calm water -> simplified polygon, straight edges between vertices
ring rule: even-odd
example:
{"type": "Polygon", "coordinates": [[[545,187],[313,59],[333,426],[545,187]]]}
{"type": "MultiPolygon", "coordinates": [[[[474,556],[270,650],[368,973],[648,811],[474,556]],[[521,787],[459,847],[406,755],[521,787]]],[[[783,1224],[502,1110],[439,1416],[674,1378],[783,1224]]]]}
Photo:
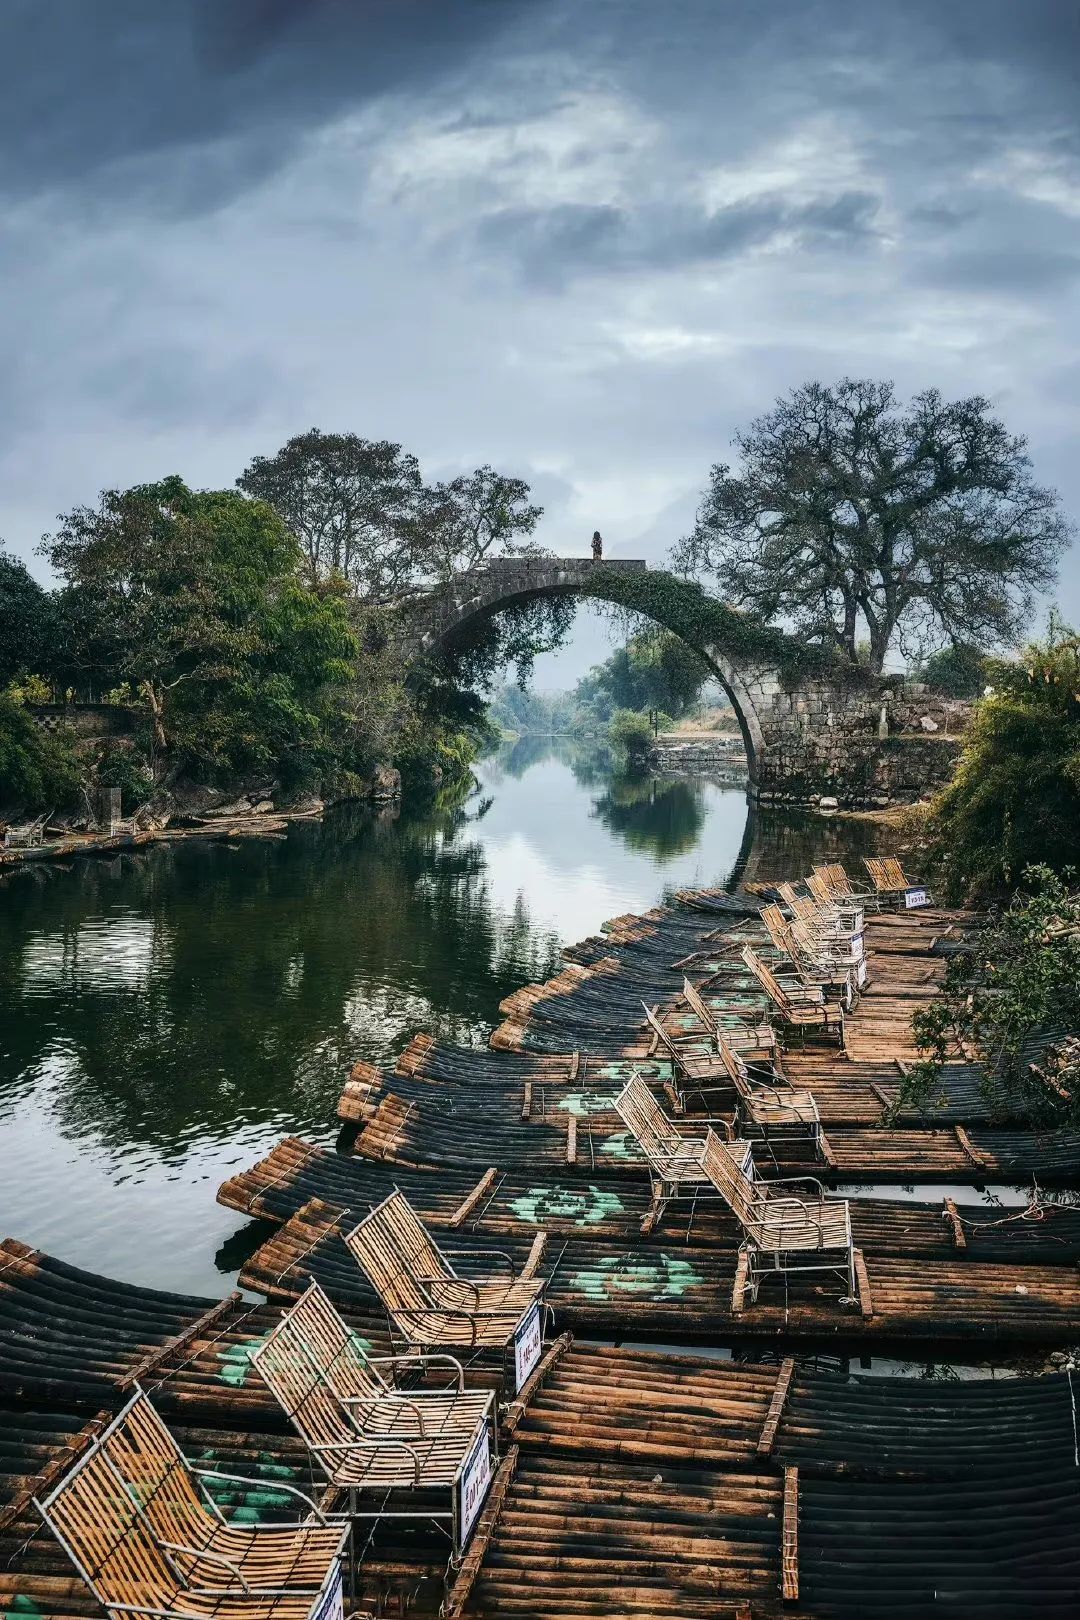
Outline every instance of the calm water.
{"type": "MultiPolygon", "coordinates": [[[[240,1265],[237,1216],[214,1203],[218,1184],[290,1131],[333,1142],[334,1110],[344,1075],[356,1058],[390,1061],[418,1028],[474,1045],[485,1042],[501,999],[520,984],[557,972],[560,946],[593,932],[612,914],[647,908],[677,886],[727,882],[763,828],[750,828],[742,791],[685,779],[618,782],[593,758],[531,738],[479,767],[479,788],[457,809],[379,816],[364,808],[336,812],[323,825],[297,826],[281,841],[221,847],[191,844],[55,870],[28,870],[0,883],[0,1114],[5,1152],[0,1230],[86,1267],[152,1285],[216,1295],[240,1265]]],[[[774,822],[764,828],[775,866],[788,871],[835,844],[840,824],[774,822]]]]}

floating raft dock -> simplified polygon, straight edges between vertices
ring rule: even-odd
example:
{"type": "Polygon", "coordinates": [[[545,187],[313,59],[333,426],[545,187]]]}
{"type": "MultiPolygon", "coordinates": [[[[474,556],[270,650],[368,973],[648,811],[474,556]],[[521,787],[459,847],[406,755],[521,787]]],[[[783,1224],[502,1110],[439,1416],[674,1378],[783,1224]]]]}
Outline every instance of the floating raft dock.
{"type": "Polygon", "coordinates": [[[752,905],[705,892],[612,924],[571,950],[561,975],[509,997],[487,1052],[413,1038],[392,1074],[358,1063],[339,1105],[348,1130],[339,1153],[290,1137],[219,1189],[223,1204],[273,1227],[240,1274],[257,1298],[197,1299],[126,1286],[73,1268],[11,1240],[0,1244],[0,1615],[96,1616],[95,1604],[37,1521],[31,1499],[61,1475],[138,1380],[150,1392],[190,1455],[257,1477],[225,1507],[250,1521],[289,1514],[275,1481],[311,1485],[306,1456],[250,1367],[250,1354],[288,1303],[316,1277],[376,1355],[389,1349],[383,1314],[341,1235],[397,1185],[456,1251],[504,1250],[520,1274],[546,1276],[558,1332],[524,1391],[503,1410],[504,1463],[463,1561],[444,1596],[441,1559],[419,1530],[382,1540],[365,1559],[361,1600],[381,1613],[561,1620],[607,1615],[698,1620],[924,1620],[928,1614],[1007,1620],[1030,1614],[1062,1620],[1080,1613],[1080,1371],[990,1380],[855,1378],[820,1366],[895,1346],[939,1361],[949,1347],[1059,1349],[1080,1339],[1080,1198],[1034,1199],[1024,1208],[980,1202],[976,1188],[1005,1177],[1069,1184],[1080,1171],[1080,1136],[1031,1132],[1023,1119],[991,1119],[973,1063],[950,1065],[942,1108],[897,1113],[895,1100],[911,1052],[910,1013],[933,997],[945,962],[978,919],[941,912],[867,919],[872,983],[848,1025],[848,1054],[810,1045],[781,1055],[786,1078],[813,1093],[828,1134],[829,1161],[814,1163],[800,1145],[754,1149],[761,1174],[812,1173],[837,1185],[874,1184],[850,1205],[861,1274],[858,1301],[838,1301],[836,1281],[770,1277],[752,1305],[739,1286],[739,1228],[718,1199],[654,1206],[645,1164],[611,1105],[635,1070],[671,1105],[671,1067],[657,1053],[642,1001],[682,1043],[707,1044],[680,995],[687,974],[719,1021],[761,1020],[765,1008],[737,953],[761,934],[752,905]],[[622,1347],[625,1341],[710,1344],[712,1355],[622,1347]],[[941,1185],[917,1202],[899,1193],[913,1181],[941,1185]],[[616,1340],[585,1345],[573,1333],[616,1340]]]}
{"type": "Polygon", "coordinates": [[[545,1274],[558,1325],[574,1332],[693,1343],[744,1338],[1061,1346],[1080,1325],[1080,1202],[1009,1207],[980,1203],[976,1187],[1024,1179],[1068,1185],[1080,1172],[1080,1134],[1032,1132],[1022,1121],[990,1123],[976,1064],[958,1060],[945,1071],[946,1105],[896,1116],[896,1100],[911,1047],[910,1014],[934,996],[945,968],[944,946],[955,950],[977,919],[958,911],[868,917],[869,986],[847,1023],[847,1051],[811,1044],[783,1051],[787,1080],[812,1092],[827,1131],[828,1159],[815,1161],[810,1140],[753,1145],[763,1176],[811,1175],[842,1190],[852,1183],[875,1191],[851,1200],[853,1237],[861,1256],[860,1300],[841,1306],[832,1282],[794,1276],[770,1278],[752,1306],[738,1284],[739,1228],[721,1201],[703,1196],[659,1210],[653,1205],[646,1162],[612,1106],[627,1078],[637,1071],[673,1107],[672,1071],[645,1019],[644,1001],[688,1050],[708,1050],[708,1036],[682,998],[683,976],[692,977],[717,1021],[764,1020],[766,1005],[737,958],[742,942],[761,933],[756,918],[714,906],[708,895],[609,923],[603,935],[572,949],[575,960],[552,981],[509,996],[489,1051],[453,1047],[420,1033],[408,1043],[392,1075],[359,1062],[346,1082],[338,1112],[353,1131],[351,1153],[331,1153],[292,1137],[220,1189],[222,1203],[281,1225],[247,1262],[240,1279],[251,1289],[282,1301],[298,1294],[314,1274],[331,1295],[358,1309],[374,1309],[374,1298],[341,1242],[341,1233],[398,1185],[432,1226],[457,1233],[465,1247],[492,1242],[545,1274]],[[938,1199],[899,1197],[906,1185],[945,1183],[938,1199]]]}

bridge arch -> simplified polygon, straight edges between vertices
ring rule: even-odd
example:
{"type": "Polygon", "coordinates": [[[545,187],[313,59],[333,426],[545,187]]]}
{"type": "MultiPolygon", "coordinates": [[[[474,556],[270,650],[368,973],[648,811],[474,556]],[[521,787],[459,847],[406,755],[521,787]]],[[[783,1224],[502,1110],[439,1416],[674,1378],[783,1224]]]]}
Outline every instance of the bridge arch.
{"type": "Polygon", "coordinates": [[[662,570],[649,570],[645,561],[620,559],[596,564],[590,559],[533,556],[497,559],[476,570],[458,576],[450,586],[416,603],[410,622],[410,639],[418,657],[434,653],[476,622],[511,607],[543,597],[576,596],[634,609],[677,635],[699,655],[726,692],[735,711],[745,746],[751,782],[755,783],[768,742],[769,707],[782,682],[776,659],[770,657],[773,647],[791,640],[775,631],[763,631],[764,645],[753,650],[748,646],[747,619],[662,570]],[[697,621],[686,613],[687,602],[707,604],[710,610],[697,621]]]}

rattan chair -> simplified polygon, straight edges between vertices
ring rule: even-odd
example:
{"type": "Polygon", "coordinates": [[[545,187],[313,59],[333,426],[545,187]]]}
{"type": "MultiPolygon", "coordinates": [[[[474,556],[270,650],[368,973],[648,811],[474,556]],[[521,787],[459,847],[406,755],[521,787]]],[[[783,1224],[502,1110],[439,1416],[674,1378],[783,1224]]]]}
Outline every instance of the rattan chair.
{"type": "Polygon", "coordinates": [[[844,1010],[840,1002],[829,1002],[822,989],[797,985],[783,985],[751,946],[744,946],[742,953],[743,960],[758,981],[772,1005],[775,1013],[787,1027],[803,1035],[820,1031],[828,1037],[836,1039],[842,1050],[845,1045],[844,1010]]]}
{"type": "MultiPolygon", "coordinates": [[[[349,1531],[348,1523],[328,1521],[303,1493],[275,1481],[274,1487],[304,1499],[318,1522],[300,1526],[247,1527],[227,1524],[215,1505],[203,1506],[190,1467],[140,1391],[37,1507],[99,1603],[111,1614],[199,1620],[304,1620],[340,1599],[340,1560],[349,1531]]],[[[266,1489],[266,1480],[244,1482],[266,1489]]]]}
{"type": "Polygon", "coordinates": [[[700,1165],[743,1228],[747,1293],[756,1301],[762,1279],[768,1274],[813,1271],[837,1272],[846,1285],[845,1301],[857,1298],[856,1255],[852,1238],[848,1200],[830,1197],[811,1177],[789,1182],[757,1182],[752,1165],[738,1165],[728,1146],[710,1130],[706,1136],[700,1165]],[[817,1197],[796,1196],[784,1189],[800,1184],[818,1187],[817,1197]]]}
{"type": "Polygon", "coordinates": [[[465,1390],[462,1365],[446,1353],[370,1358],[320,1288],[314,1281],[251,1355],[251,1360],[329,1482],[348,1491],[350,1519],[429,1519],[448,1531],[456,1553],[462,1549],[479,1507],[474,1487],[468,1505],[462,1502],[472,1479],[483,1483],[485,1492],[499,1451],[493,1393],[465,1390]],[[379,1370],[382,1366],[417,1372],[436,1363],[452,1369],[452,1389],[402,1388],[390,1383],[379,1370]]]}

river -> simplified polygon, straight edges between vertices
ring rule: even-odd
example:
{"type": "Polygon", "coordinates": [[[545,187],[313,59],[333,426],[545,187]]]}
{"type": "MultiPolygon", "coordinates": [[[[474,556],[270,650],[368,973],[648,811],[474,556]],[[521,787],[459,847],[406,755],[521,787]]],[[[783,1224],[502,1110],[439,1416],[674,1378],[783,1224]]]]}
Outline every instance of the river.
{"type": "Polygon", "coordinates": [[[23,870],[0,883],[0,1113],[5,1151],[0,1231],[93,1270],[152,1286],[215,1295],[231,1283],[248,1247],[234,1214],[214,1202],[218,1184],[290,1132],[333,1143],[335,1106],[346,1071],[359,1058],[388,1063],[419,1028],[461,1042],[483,1044],[509,991],[558,971],[561,946],[594,932],[610,915],[646,909],[680,886],[728,884],[749,856],[758,870],[802,871],[811,856],[872,837],[858,825],[759,814],[751,823],[741,788],[688,779],[619,780],[601,758],[562,742],[528,738],[479,764],[476,790],[457,808],[377,813],[363,806],[333,811],[322,824],[296,824],[281,841],[160,846],[141,854],[23,870]]]}

